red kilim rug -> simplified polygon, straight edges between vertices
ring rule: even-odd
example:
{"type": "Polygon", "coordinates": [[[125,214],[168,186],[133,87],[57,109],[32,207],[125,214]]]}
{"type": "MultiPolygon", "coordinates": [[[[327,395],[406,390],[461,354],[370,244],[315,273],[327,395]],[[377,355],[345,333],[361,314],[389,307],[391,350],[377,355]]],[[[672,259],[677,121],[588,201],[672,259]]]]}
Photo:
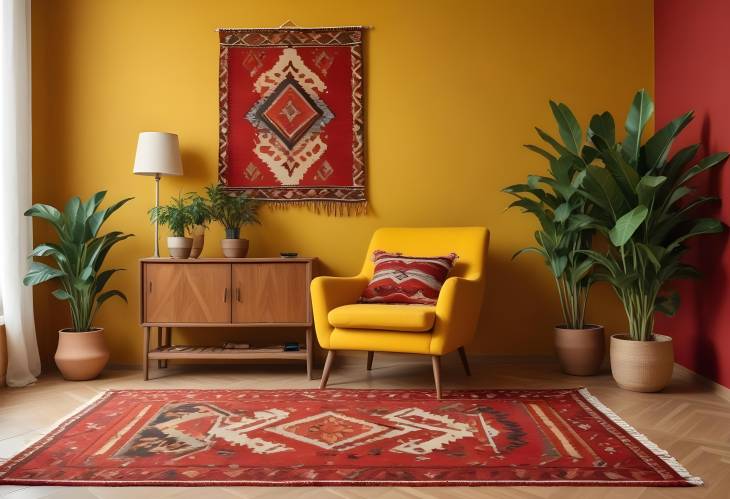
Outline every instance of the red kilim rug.
{"type": "Polygon", "coordinates": [[[433,391],[377,390],[132,390],[108,391],[57,426],[50,433],[0,467],[0,484],[125,486],[130,485],[204,486],[209,485],[298,486],[351,485],[392,486],[572,485],[683,486],[703,483],[610,411],[584,389],[557,390],[487,390],[446,392],[443,400],[436,400],[433,391]]]}

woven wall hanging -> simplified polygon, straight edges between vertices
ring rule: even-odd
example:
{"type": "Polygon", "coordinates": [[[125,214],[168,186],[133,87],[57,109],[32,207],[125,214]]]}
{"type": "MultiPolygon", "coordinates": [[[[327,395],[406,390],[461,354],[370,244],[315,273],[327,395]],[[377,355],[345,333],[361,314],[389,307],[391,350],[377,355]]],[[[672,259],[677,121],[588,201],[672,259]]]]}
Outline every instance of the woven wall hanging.
{"type": "Polygon", "coordinates": [[[366,176],[364,146],[363,70],[362,57],[364,27],[300,28],[288,23],[279,28],[239,29],[219,29],[220,49],[220,73],[219,181],[229,190],[244,193],[252,198],[271,203],[276,207],[299,205],[330,214],[361,214],[366,212],[366,176]]]}

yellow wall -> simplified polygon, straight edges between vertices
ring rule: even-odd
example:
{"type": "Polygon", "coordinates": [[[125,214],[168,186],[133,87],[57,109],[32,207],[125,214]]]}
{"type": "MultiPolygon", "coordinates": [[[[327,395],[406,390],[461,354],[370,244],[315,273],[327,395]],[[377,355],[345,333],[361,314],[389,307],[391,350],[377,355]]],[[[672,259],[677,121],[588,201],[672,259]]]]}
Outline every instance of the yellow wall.
{"type": "MultiPolygon", "coordinates": [[[[511,254],[529,242],[535,226],[530,218],[503,209],[511,200],[498,190],[546,167],[521,145],[534,140],[533,125],[554,129],[547,102],[550,97],[568,103],[584,124],[592,112],[608,110],[623,117],[636,88],[653,88],[652,4],[650,0],[475,0],[471,1],[361,0],[280,0],[268,2],[235,0],[32,0],[34,201],[61,204],[69,197],[108,188],[110,200],[132,195],[137,198],[112,218],[107,228],[134,232],[138,237],[119,245],[107,263],[129,269],[111,281],[129,295],[130,305],[110,301],[95,322],[107,329],[113,363],[139,363],[141,355],[137,258],[151,254],[153,231],[145,215],[153,200],[153,179],[131,175],[137,133],[148,129],[179,132],[186,176],[162,180],[162,197],[199,188],[216,179],[218,102],[217,83],[218,46],[215,26],[276,26],[289,19],[303,26],[354,24],[374,25],[366,45],[367,121],[370,215],[357,218],[334,218],[298,209],[263,212],[263,226],[244,231],[252,241],[252,256],[270,256],[286,249],[320,257],[325,273],[350,274],[357,272],[372,230],[380,226],[487,225],[492,231],[488,289],[479,333],[471,350],[493,354],[549,354],[552,325],[561,320],[551,278],[539,260],[531,255],[512,263],[511,254]]],[[[35,291],[38,333],[45,358],[54,350],[56,330],[69,324],[64,306],[52,300],[47,285],[35,291]]],[[[624,328],[620,306],[606,289],[595,291],[588,316],[615,331],[624,328]]],[[[218,256],[222,231],[216,226],[209,234],[204,256],[218,256]]],[[[48,230],[37,227],[36,239],[48,237],[48,230]]]]}

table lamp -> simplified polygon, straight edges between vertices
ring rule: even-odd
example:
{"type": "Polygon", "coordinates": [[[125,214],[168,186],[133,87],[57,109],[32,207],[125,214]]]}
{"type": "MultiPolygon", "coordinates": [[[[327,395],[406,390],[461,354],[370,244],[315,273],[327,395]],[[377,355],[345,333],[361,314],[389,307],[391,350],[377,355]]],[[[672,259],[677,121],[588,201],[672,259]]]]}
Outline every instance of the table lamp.
{"type": "MultiPolygon", "coordinates": [[[[162,175],[182,175],[183,171],[179,148],[179,140],[176,134],[161,132],[141,132],[139,135],[133,172],[133,174],[155,176],[155,207],[159,210],[159,182],[162,175]]],[[[155,234],[154,257],[159,258],[159,224],[155,219],[155,234]]]]}

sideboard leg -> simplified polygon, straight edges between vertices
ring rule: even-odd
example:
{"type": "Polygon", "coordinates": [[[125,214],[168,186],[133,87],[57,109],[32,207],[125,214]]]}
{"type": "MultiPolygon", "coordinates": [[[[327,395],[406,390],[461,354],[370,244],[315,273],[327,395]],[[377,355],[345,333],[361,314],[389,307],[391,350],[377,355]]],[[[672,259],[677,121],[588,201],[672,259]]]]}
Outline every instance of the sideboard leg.
{"type": "Polygon", "coordinates": [[[144,327],[143,353],[143,367],[144,379],[145,381],[149,379],[149,361],[148,357],[149,351],[150,331],[150,327],[144,327]]]}
{"type": "MultiPolygon", "coordinates": [[[[161,327],[157,327],[157,347],[160,348],[163,346],[163,328],[161,327]]],[[[158,369],[163,367],[163,361],[162,359],[158,359],[157,364],[158,369]]]]}
{"type": "MultiPolygon", "coordinates": [[[[165,347],[169,347],[171,346],[171,342],[172,328],[166,326],[163,330],[163,343],[165,347]]],[[[169,360],[165,359],[162,362],[162,368],[167,368],[168,366],[168,361],[169,360]]]]}
{"type": "Polygon", "coordinates": [[[313,379],[312,375],[313,355],[313,333],[312,328],[306,328],[306,361],[307,377],[310,381],[313,379]]]}

